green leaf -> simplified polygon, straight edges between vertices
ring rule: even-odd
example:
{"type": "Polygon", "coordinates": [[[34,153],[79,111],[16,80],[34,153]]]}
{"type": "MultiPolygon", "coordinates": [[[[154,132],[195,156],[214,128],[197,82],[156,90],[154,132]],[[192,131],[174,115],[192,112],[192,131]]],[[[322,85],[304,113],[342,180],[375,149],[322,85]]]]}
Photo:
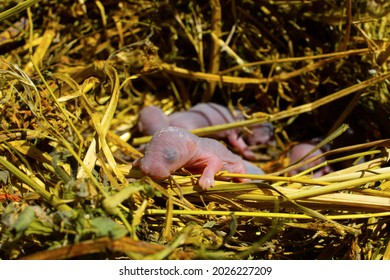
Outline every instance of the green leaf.
{"type": "Polygon", "coordinates": [[[53,232],[52,224],[51,226],[49,223],[39,220],[35,219],[35,220],[31,222],[27,229],[25,230],[25,234],[28,235],[32,234],[48,236],[53,232]]]}
{"type": "Polygon", "coordinates": [[[1,181],[6,184],[8,181],[9,175],[9,171],[4,170],[0,170],[0,181],[1,181]]]}
{"type": "Polygon", "coordinates": [[[27,206],[20,214],[13,227],[18,235],[22,234],[28,227],[33,221],[35,218],[35,212],[33,207],[31,206],[27,206]]]}
{"type": "Polygon", "coordinates": [[[124,226],[116,223],[114,221],[107,217],[98,217],[91,220],[91,225],[96,229],[96,233],[98,237],[108,236],[109,237],[115,239],[125,236],[128,232],[124,226]]]}

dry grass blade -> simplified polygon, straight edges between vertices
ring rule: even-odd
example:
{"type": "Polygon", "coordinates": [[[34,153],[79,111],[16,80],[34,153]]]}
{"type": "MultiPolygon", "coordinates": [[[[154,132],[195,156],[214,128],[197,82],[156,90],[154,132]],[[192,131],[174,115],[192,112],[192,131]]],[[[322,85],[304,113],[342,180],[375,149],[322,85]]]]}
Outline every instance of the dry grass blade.
{"type": "MultiPolygon", "coordinates": [[[[315,219],[311,216],[306,214],[276,213],[254,212],[232,211],[198,211],[178,210],[174,210],[171,214],[178,215],[182,215],[211,216],[227,216],[234,215],[238,217],[250,217],[257,218],[255,217],[272,218],[295,219],[301,219],[305,220],[310,219],[315,219]]],[[[390,212],[381,212],[379,213],[353,214],[339,215],[328,215],[327,218],[331,220],[339,220],[360,219],[376,217],[385,217],[390,216],[390,212]]],[[[166,215],[166,210],[151,209],[147,211],[147,215],[166,215]]]]}
{"type": "Polygon", "coordinates": [[[62,201],[55,196],[46,191],[43,186],[39,184],[32,178],[26,174],[24,173],[15,166],[10,163],[2,157],[0,157],[0,164],[5,168],[12,174],[16,176],[22,182],[28,185],[29,186],[41,196],[51,205],[55,208],[56,208],[62,211],[67,211],[71,212],[72,210],[71,208],[62,201]]]}
{"type": "Polygon", "coordinates": [[[340,191],[349,189],[354,187],[363,185],[368,183],[375,182],[383,180],[386,180],[390,178],[390,174],[386,173],[384,174],[374,175],[369,177],[350,180],[345,182],[334,183],[323,187],[322,188],[318,188],[307,190],[302,191],[296,194],[290,195],[289,194],[289,199],[295,200],[309,197],[316,196],[328,193],[340,191]]]}
{"type": "Polygon", "coordinates": [[[19,3],[15,6],[12,8],[0,13],[0,22],[7,19],[8,18],[18,14],[23,11],[39,2],[41,0],[28,0],[19,3]]]}
{"type": "MultiPolygon", "coordinates": [[[[98,116],[90,112],[96,130],[99,137],[94,139],[91,144],[88,150],[85,161],[85,166],[90,170],[92,170],[97,160],[96,150],[102,149],[103,152],[112,169],[120,181],[122,182],[126,181],[124,177],[116,167],[116,163],[108,146],[106,139],[110,123],[114,115],[116,107],[118,102],[119,94],[119,81],[118,76],[115,70],[111,66],[107,65],[107,73],[113,85],[112,88],[112,94],[110,102],[107,108],[106,112],[103,117],[100,121],[98,116]]],[[[82,178],[85,177],[85,172],[82,168],[78,174],[78,178],[82,178]]]]}

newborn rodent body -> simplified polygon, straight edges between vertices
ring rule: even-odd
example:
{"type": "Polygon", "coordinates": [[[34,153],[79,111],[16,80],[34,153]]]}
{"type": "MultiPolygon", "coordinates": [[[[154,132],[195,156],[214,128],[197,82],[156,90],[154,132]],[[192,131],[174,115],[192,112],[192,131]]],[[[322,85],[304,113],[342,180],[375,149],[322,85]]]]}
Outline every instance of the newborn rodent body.
{"type": "MultiPolygon", "coordinates": [[[[182,167],[195,174],[201,174],[198,183],[203,189],[207,189],[214,185],[214,175],[220,171],[226,171],[232,173],[248,173],[249,170],[252,174],[265,174],[261,169],[247,162],[237,155],[234,154],[221,143],[214,139],[199,137],[191,133],[186,129],[175,127],[168,127],[162,129],[153,135],[151,142],[147,144],[144,157],[134,162],[134,166],[139,166],[142,173],[149,176],[154,179],[165,179],[182,167]]],[[[246,179],[238,179],[238,181],[246,181],[246,179]]]]}

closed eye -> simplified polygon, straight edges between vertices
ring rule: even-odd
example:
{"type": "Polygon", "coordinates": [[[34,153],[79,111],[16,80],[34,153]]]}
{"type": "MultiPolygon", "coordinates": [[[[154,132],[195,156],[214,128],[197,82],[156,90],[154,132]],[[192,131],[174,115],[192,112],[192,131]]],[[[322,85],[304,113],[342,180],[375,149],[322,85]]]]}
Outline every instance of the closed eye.
{"type": "Polygon", "coordinates": [[[167,162],[171,163],[175,162],[178,158],[179,157],[179,153],[178,153],[177,149],[173,148],[167,148],[164,153],[164,158],[167,162]]]}

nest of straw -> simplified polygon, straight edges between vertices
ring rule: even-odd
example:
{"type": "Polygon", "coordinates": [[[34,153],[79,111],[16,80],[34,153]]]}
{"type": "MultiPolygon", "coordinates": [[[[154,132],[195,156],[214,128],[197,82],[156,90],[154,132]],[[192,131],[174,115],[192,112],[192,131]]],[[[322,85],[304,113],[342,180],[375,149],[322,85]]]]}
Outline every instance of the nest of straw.
{"type": "Polygon", "coordinates": [[[32,0],[16,6],[18,1],[7,1],[0,6],[0,93],[0,259],[113,259],[118,258],[141,259],[389,259],[390,174],[388,166],[390,129],[389,122],[389,4],[385,1],[218,1],[97,1],[89,2],[32,0]],[[193,131],[198,134],[269,121],[275,126],[276,147],[263,149],[257,163],[268,175],[228,174],[256,179],[248,183],[217,181],[213,188],[201,193],[196,184],[197,176],[183,173],[164,181],[153,181],[131,167],[132,161],[142,156],[137,147],[149,140],[137,132],[138,113],[145,105],[157,105],[167,113],[187,109],[197,103],[210,101],[241,109],[247,117],[245,121],[193,131]],[[294,142],[323,136],[322,145],[331,145],[332,149],[322,155],[327,159],[322,165],[293,176],[286,176],[288,170],[307,163],[303,161],[291,167],[285,154],[294,142]],[[336,171],[315,179],[310,176],[312,171],[328,164],[336,171]]]}

